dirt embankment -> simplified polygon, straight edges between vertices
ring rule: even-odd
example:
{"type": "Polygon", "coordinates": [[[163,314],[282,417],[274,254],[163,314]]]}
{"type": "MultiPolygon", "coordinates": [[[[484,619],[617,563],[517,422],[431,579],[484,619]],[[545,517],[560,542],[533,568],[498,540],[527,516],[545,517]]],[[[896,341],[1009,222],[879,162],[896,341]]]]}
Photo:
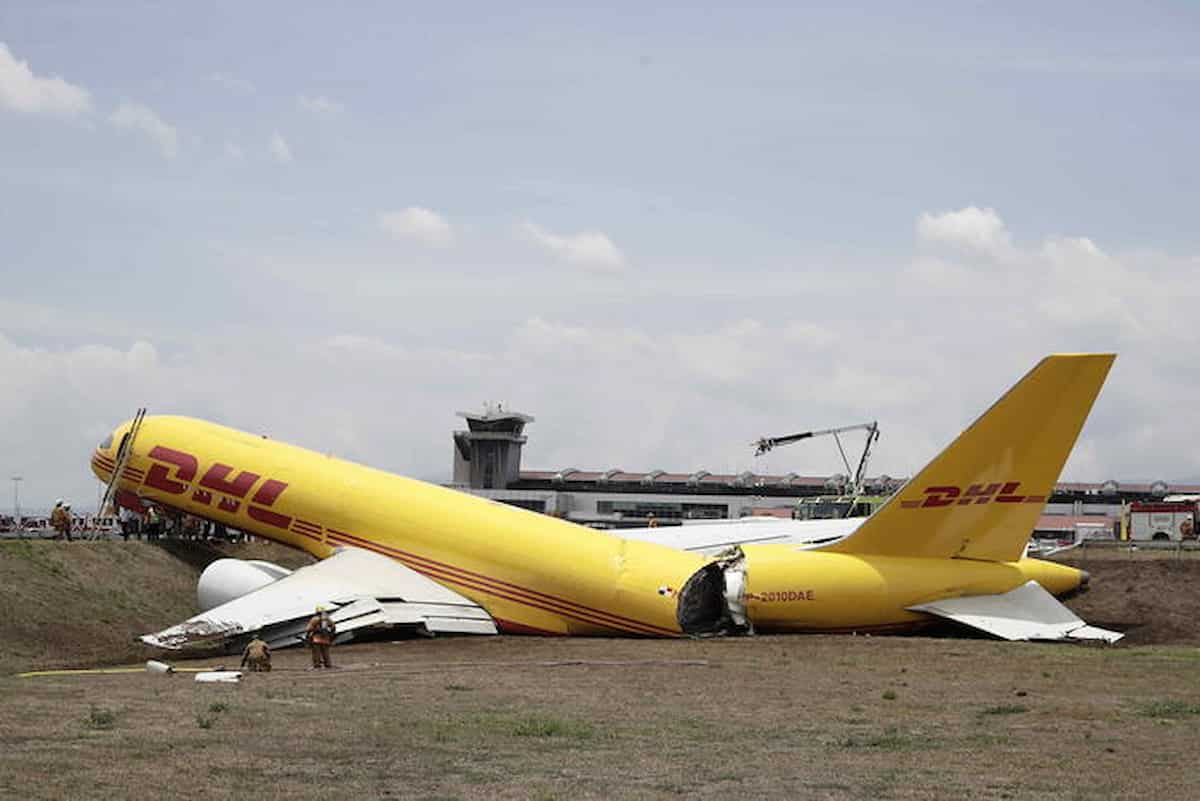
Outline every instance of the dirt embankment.
{"type": "MultiPolygon", "coordinates": [[[[0,541],[0,675],[47,667],[76,667],[135,662],[155,654],[137,642],[137,636],[173,625],[196,613],[195,586],[201,569],[220,556],[268,560],[294,569],[312,560],[305,554],[267,541],[216,547],[207,544],[167,540],[158,544],[139,542],[92,542],[0,541]]],[[[1092,573],[1091,590],[1067,602],[1088,623],[1125,631],[1124,645],[1200,644],[1200,559],[1147,558],[1073,558],[1065,561],[1092,573]]]]}
{"type": "Polygon", "coordinates": [[[1200,559],[1156,558],[1151,555],[1146,557],[1082,558],[1062,559],[1064,563],[1086,570],[1091,574],[1091,590],[1066,602],[1078,615],[1091,624],[1125,632],[1124,645],[1200,644],[1200,559]]]}
{"type": "Polygon", "coordinates": [[[203,543],[168,541],[154,545],[142,542],[60,542],[11,540],[0,542],[0,675],[47,667],[72,667],[122,663],[144,659],[150,653],[135,637],[179,622],[196,613],[196,583],[203,566],[224,555],[270,560],[293,568],[308,561],[308,556],[267,542],[216,548],[203,543]]]}

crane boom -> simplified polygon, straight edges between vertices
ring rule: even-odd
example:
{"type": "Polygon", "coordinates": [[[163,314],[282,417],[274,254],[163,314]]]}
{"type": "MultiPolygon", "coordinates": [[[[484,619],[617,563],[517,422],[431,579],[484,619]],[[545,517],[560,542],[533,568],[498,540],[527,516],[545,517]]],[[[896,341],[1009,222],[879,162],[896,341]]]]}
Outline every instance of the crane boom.
{"type": "Polygon", "coordinates": [[[863,430],[874,431],[877,437],[878,427],[876,420],[871,422],[827,429],[804,432],[777,437],[767,438],[762,438],[751,444],[756,447],[756,455],[762,455],[780,446],[792,444],[798,441],[818,436],[839,434],[857,430],[863,430]]]}
{"type": "Polygon", "coordinates": [[[755,456],[760,456],[778,447],[815,437],[829,435],[833,436],[843,460],[848,475],[852,472],[840,439],[839,434],[860,430],[867,431],[866,442],[856,470],[853,471],[853,492],[856,497],[862,494],[867,466],[872,448],[880,435],[877,421],[869,422],[833,428],[803,432],[778,437],[762,438],[751,444],[756,448],[755,456]]]}

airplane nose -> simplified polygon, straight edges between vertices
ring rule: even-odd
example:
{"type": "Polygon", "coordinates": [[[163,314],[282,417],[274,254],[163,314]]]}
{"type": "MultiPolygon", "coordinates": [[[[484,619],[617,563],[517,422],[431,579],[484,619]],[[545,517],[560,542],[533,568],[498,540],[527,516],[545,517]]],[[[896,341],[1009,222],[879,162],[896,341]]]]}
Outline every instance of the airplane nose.
{"type": "Polygon", "coordinates": [[[103,451],[99,450],[95,450],[92,455],[91,464],[98,478],[107,481],[115,468],[115,461],[103,451]]]}

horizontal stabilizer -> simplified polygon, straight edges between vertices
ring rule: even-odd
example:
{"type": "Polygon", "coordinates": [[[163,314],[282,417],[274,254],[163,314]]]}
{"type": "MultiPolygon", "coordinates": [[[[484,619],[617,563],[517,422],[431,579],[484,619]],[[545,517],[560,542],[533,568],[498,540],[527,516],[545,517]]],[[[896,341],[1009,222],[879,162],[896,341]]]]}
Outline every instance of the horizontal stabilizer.
{"type": "Polygon", "coordinates": [[[337,627],[339,640],[359,630],[398,627],[406,627],[429,633],[497,634],[496,626],[488,613],[472,601],[392,559],[360,549],[345,547],[324,561],[297,570],[283,578],[165,630],[140,638],[148,645],[173,650],[225,648],[239,644],[255,633],[276,648],[302,643],[305,628],[317,605],[325,606],[337,627]]]}
{"type": "Polygon", "coordinates": [[[1089,626],[1036,582],[1031,580],[1022,586],[1003,594],[951,598],[910,607],[909,610],[930,613],[981,630],[1007,640],[1101,640],[1112,644],[1122,638],[1124,634],[1089,626]]]}

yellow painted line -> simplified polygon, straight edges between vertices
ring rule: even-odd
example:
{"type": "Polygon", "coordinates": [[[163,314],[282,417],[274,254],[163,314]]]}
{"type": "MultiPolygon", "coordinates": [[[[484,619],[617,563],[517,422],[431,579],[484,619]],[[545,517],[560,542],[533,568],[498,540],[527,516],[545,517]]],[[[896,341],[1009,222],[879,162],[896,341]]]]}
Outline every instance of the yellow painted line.
{"type": "MultiPolygon", "coordinates": [[[[145,667],[129,667],[127,668],[85,669],[68,669],[35,671],[18,674],[17,677],[23,678],[70,675],[126,674],[131,673],[148,673],[145,667]]],[[[204,667],[175,667],[172,672],[181,673],[195,673],[215,670],[218,668],[204,667]]]]}

